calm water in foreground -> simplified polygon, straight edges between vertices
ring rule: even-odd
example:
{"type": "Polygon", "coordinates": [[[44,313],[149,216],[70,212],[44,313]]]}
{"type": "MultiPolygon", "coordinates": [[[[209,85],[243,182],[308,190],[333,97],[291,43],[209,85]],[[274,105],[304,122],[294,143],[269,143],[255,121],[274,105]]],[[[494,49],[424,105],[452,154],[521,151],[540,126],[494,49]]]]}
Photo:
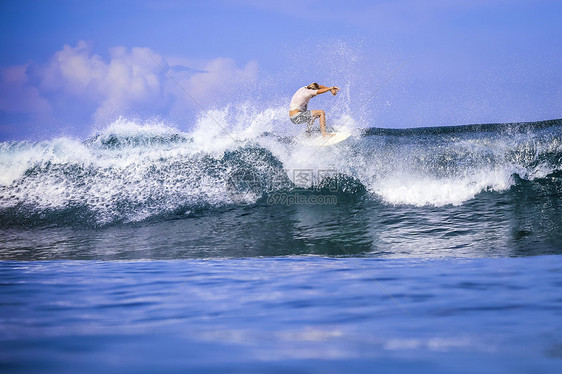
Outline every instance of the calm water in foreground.
{"type": "Polygon", "coordinates": [[[334,373],[354,371],[365,372],[534,372],[558,372],[562,366],[562,266],[557,255],[536,257],[441,260],[300,257],[217,260],[144,261],[134,262],[64,261],[42,262],[4,262],[0,264],[2,287],[0,359],[5,372],[242,372],[303,372],[334,373]]]}

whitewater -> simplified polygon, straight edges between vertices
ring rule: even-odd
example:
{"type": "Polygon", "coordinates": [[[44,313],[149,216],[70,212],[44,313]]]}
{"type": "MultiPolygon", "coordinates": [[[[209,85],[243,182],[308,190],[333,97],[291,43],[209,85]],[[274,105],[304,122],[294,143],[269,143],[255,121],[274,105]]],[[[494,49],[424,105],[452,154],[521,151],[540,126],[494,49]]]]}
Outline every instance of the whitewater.
{"type": "Polygon", "coordinates": [[[367,198],[387,206],[441,207],[463,205],[485,192],[506,192],[522,181],[542,180],[560,172],[562,149],[560,120],[531,123],[498,124],[397,130],[359,127],[351,117],[343,116],[332,121],[335,128],[345,128],[354,135],[340,145],[314,148],[293,141],[302,129],[287,123],[284,108],[272,108],[259,112],[243,108],[228,108],[210,111],[200,116],[193,130],[185,132],[159,122],[144,122],[122,118],[85,140],[61,138],[38,142],[21,141],[0,143],[0,224],[21,223],[63,219],[93,225],[138,222],[156,217],[187,215],[194,211],[219,209],[231,205],[258,203],[274,193],[306,190],[310,192],[329,185],[331,193],[347,196],[366,194],[367,198]]]}

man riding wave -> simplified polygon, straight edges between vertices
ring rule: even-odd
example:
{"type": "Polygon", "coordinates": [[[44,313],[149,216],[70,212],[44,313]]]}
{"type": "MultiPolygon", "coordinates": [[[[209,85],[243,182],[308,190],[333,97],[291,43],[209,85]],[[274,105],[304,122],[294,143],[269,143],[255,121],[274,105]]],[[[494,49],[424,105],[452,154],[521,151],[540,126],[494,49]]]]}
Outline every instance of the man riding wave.
{"type": "Polygon", "coordinates": [[[323,137],[331,136],[334,134],[327,133],[325,129],[326,125],[326,118],[324,110],[308,110],[307,105],[311,98],[319,94],[330,92],[335,96],[340,89],[336,86],[328,87],[320,85],[317,83],[311,83],[311,84],[296,91],[291,100],[289,113],[291,122],[296,124],[307,123],[308,130],[310,130],[316,118],[319,118],[320,128],[323,137]]]}

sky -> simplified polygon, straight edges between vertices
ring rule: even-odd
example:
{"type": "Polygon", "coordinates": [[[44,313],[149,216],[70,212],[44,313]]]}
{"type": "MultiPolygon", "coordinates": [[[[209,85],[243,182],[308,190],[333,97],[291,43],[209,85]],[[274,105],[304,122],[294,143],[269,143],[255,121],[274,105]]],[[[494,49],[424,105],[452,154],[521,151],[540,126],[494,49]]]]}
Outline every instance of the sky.
{"type": "Polygon", "coordinates": [[[382,1],[288,0],[282,2],[251,0],[180,1],[170,0],[104,1],[19,1],[0,2],[0,141],[45,139],[57,136],[87,137],[121,117],[143,120],[158,119],[188,132],[202,113],[212,109],[244,105],[259,109],[286,107],[297,88],[314,82],[343,89],[337,98],[319,97],[310,104],[310,109],[325,109],[328,117],[349,114],[363,127],[399,128],[562,119],[562,2],[541,0],[528,1],[510,0],[386,0],[382,1]]]}

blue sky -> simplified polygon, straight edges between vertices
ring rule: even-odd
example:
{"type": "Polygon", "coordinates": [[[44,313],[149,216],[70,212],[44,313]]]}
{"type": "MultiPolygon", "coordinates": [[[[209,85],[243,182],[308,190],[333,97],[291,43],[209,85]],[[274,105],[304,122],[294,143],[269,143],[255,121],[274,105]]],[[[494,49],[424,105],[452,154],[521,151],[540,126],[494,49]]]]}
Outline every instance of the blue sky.
{"type": "MultiPolygon", "coordinates": [[[[366,127],[413,127],[544,120],[562,117],[562,1],[486,1],[402,0],[372,1],[292,0],[281,2],[249,0],[221,1],[100,1],[2,1],[0,18],[0,140],[45,138],[61,135],[85,137],[120,116],[139,118],[161,118],[184,130],[192,126],[200,109],[158,65],[163,65],[206,110],[244,102],[257,107],[284,107],[296,89],[313,81],[342,87],[338,110],[347,111],[366,127]],[[405,65],[381,89],[381,84],[405,61],[405,65]]],[[[330,114],[334,99],[317,98],[314,105],[330,114]]]]}

